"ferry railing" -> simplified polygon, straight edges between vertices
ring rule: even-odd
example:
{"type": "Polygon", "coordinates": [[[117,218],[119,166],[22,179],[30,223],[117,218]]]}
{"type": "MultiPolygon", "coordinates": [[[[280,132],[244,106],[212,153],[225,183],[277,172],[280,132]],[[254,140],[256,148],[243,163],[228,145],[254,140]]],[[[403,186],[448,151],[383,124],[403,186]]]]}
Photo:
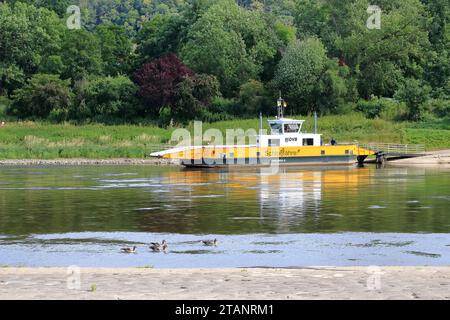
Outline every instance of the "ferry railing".
{"type": "Polygon", "coordinates": [[[401,144],[379,143],[364,143],[359,145],[360,147],[375,151],[376,152],[382,152],[388,155],[407,155],[424,154],[426,151],[424,145],[416,144],[401,144]]]}

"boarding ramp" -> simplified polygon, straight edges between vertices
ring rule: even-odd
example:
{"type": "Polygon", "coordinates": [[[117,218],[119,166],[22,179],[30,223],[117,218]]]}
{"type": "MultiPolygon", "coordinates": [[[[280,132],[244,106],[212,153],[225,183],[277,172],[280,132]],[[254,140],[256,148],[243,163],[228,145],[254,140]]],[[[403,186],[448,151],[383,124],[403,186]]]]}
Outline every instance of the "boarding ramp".
{"type": "Polygon", "coordinates": [[[380,143],[364,143],[359,145],[360,147],[374,151],[374,152],[377,157],[377,162],[409,158],[421,157],[426,155],[425,145],[415,144],[402,144],[380,143]]]}

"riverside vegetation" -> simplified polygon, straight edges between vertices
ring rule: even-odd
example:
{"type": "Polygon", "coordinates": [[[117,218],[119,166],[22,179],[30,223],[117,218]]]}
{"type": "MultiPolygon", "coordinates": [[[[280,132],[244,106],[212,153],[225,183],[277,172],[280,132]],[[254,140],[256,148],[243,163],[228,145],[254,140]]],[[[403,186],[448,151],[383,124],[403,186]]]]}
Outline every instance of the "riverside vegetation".
{"type": "MultiPolygon", "coordinates": [[[[174,128],[163,128],[153,125],[110,125],[96,124],[76,125],[68,123],[58,124],[53,124],[41,122],[14,122],[0,128],[0,159],[42,159],[75,158],[107,159],[116,158],[145,158],[150,152],[163,148],[165,144],[169,143],[174,128]]],[[[436,128],[426,129],[417,127],[415,123],[405,122],[396,123],[381,119],[368,119],[358,113],[350,115],[332,115],[324,116],[319,119],[318,126],[319,131],[323,133],[324,141],[328,141],[333,137],[339,142],[374,142],[372,141],[395,143],[424,144],[428,150],[443,149],[450,148],[450,135],[449,124],[435,123],[428,125],[436,128]]],[[[256,129],[259,127],[259,119],[247,119],[245,120],[234,120],[203,124],[203,130],[214,128],[221,130],[225,138],[227,128],[256,129]]],[[[301,117],[307,120],[305,126],[308,131],[312,131],[313,121],[311,117],[301,117]]],[[[186,128],[193,132],[193,126],[191,122],[186,128]]],[[[263,124],[268,129],[266,123],[263,124]]]]}

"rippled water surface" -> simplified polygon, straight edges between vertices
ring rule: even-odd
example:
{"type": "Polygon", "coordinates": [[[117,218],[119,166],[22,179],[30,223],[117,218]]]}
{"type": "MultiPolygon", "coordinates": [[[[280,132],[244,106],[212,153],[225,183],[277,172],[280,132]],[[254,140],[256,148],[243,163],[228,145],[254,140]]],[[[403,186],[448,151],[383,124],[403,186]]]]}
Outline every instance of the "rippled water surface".
{"type": "Polygon", "coordinates": [[[450,171],[441,169],[393,168],[376,169],[370,166],[365,168],[285,169],[274,175],[264,175],[259,170],[231,171],[192,171],[171,167],[131,166],[89,166],[81,167],[0,167],[0,265],[17,266],[143,266],[166,267],[228,267],[279,266],[284,267],[330,265],[449,265],[450,258],[450,171]],[[169,242],[169,252],[156,254],[149,252],[147,243],[164,240],[169,242]],[[119,253],[121,246],[138,246],[138,253],[128,255],[119,253]],[[218,247],[204,247],[201,239],[219,239],[218,247]]]}

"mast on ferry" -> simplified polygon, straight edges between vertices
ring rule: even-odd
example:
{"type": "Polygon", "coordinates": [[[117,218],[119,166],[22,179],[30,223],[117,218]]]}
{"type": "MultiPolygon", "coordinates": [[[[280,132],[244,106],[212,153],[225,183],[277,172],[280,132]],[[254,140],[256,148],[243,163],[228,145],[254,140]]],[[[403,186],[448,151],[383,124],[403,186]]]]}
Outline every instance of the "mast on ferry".
{"type": "Polygon", "coordinates": [[[281,95],[281,91],[280,90],[280,95],[278,100],[277,101],[277,118],[280,119],[284,118],[284,109],[287,108],[287,102],[283,99],[281,95]]]}

